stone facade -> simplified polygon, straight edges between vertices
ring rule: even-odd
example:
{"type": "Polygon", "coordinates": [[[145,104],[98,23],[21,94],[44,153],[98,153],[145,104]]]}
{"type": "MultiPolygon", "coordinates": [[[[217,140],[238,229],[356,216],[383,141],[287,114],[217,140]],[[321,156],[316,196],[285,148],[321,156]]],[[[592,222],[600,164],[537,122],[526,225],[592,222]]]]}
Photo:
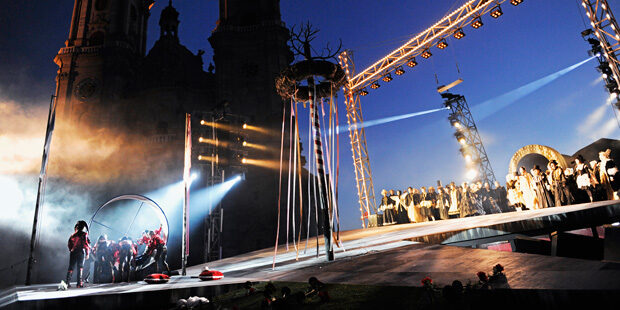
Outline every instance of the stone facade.
{"type": "MultiPolygon", "coordinates": [[[[220,18],[209,39],[214,51],[215,68],[203,69],[202,50],[195,54],[182,45],[178,30],[179,14],[170,1],[159,18],[160,37],[149,51],[146,50],[147,23],[154,0],[75,0],[69,38],[54,59],[59,68],[57,79],[57,101],[58,121],[71,123],[77,126],[100,126],[139,136],[152,154],[168,152],[169,156],[153,159],[148,166],[160,174],[156,179],[150,178],[122,190],[140,193],[170,183],[180,176],[183,161],[184,125],[185,112],[200,115],[199,111],[210,111],[226,102],[229,112],[245,116],[252,124],[280,132],[283,102],[275,90],[275,77],[294,60],[288,45],[289,31],[281,20],[278,0],[220,0],[220,18]]],[[[224,255],[228,256],[271,245],[275,226],[275,205],[277,190],[277,170],[249,167],[245,182],[233,190],[226,201],[224,255]]],[[[280,135],[253,135],[253,142],[279,151],[280,135]]],[[[248,156],[268,160],[279,160],[279,154],[255,151],[248,156]]],[[[101,196],[110,197],[119,194],[117,189],[106,189],[101,196]]],[[[208,168],[194,158],[194,167],[207,172],[208,168]]],[[[193,236],[196,241],[203,236],[193,236]]]]}

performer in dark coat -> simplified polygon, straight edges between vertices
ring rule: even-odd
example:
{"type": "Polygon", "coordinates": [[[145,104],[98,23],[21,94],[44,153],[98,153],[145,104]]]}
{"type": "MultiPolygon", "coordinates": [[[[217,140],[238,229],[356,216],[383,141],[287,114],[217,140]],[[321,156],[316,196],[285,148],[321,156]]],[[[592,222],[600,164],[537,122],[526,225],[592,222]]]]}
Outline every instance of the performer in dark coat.
{"type": "Polygon", "coordinates": [[[546,176],[542,171],[538,165],[535,165],[533,169],[531,170],[532,174],[532,179],[535,193],[537,197],[539,208],[544,208],[553,207],[554,203],[550,192],[546,187],[548,183],[546,176]]]}
{"type": "Polygon", "coordinates": [[[495,187],[492,191],[492,196],[497,203],[498,206],[500,210],[500,212],[508,212],[513,211],[515,210],[509,208],[508,199],[508,194],[506,188],[502,186],[501,185],[498,181],[494,181],[494,187],[495,187]]]}
{"type": "Polygon", "coordinates": [[[77,267],[77,287],[83,287],[82,276],[84,260],[88,258],[90,249],[90,241],[88,237],[88,226],[85,221],[81,220],[74,225],[74,233],[70,237],[68,241],[68,248],[70,252],[70,260],[66,278],[67,287],[70,287],[70,282],[74,268],[74,266],[77,267]]]}
{"type": "Polygon", "coordinates": [[[573,199],[567,186],[566,177],[562,168],[558,164],[554,159],[549,164],[551,172],[552,183],[552,191],[555,198],[555,206],[567,205],[571,204],[573,199]]]}
{"type": "Polygon", "coordinates": [[[588,196],[590,202],[594,202],[594,194],[593,189],[595,185],[591,170],[585,162],[584,158],[579,154],[575,159],[574,173],[576,177],[577,186],[580,190],[585,192],[588,196]]]}
{"type": "Polygon", "coordinates": [[[463,183],[461,190],[460,200],[459,204],[460,210],[460,217],[462,218],[477,215],[477,209],[475,205],[475,198],[473,193],[471,192],[467,183],[463,183]]]}
{"type": "Polygon", "coordinates": [[[108,251],[108,246],[109,242],[105,234],[99,237],[95,246],[93,250],[93,254],[95,258],[94,269],[94,283],[102,283],[111,282],[114,276],[113,273],[113,266],[111,261],[106,258],[108,251]]]}
{"type": "Polygon", "coordinates": [[[489,183],[485,182],[484,187],[479,190],[478,193],[482,202],[482,206],[486,214],[501,213],[501,212],[494,198],[492,197],[494,196],[489,184],[489,183]]]}
{"type": "Polygon", "coordinates": [[[135,263],[135,259],[137,252],[137,250],[132,240],[125,236],[119,241],[118,245],[120,246],[119,259],[120,264],[119,268],[120,274],[120,278],[121,282],[130,281],[132,268],[135,263]]]}

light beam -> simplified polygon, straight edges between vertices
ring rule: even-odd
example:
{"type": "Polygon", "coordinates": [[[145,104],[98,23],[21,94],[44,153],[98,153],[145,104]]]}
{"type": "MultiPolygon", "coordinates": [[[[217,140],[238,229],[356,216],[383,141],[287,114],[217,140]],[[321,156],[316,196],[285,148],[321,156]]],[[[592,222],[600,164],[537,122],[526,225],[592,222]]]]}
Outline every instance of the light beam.
{"type": "MultiPolygon", "coordinates": [[[[446,107],[441,108],[423,111],[394,116],[379,119],[368,121],[364,121],[363,124],[358,123],[351,125],[351,129],[367,128],[370,127],[387,123],[423,115],[445,110],[450,109],[446,107]]],[[[337,127],[337,134],[346,131],[349,127],[345,125],[337,127]]]]}

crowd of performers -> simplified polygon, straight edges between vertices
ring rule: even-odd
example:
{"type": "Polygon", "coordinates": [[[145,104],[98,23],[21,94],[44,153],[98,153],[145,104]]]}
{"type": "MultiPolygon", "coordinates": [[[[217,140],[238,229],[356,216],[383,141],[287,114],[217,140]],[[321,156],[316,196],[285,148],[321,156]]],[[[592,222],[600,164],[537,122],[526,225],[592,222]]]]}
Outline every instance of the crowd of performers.
{"type": "Polygon", "coordinates": [[[154,261],[155,268],[152,272],[170,274],[170,270],[166,261],[167,251],[165,239],[161,235],[162,227],[154,231],[145,230],[140,238],[135,242],[130,237],[124,236],[118,242],[108,239],[107,235],[101,235],[92,247],[88,235],[88,227],[85,221],[78,221],[74,227],[75,232],[70,237],[68,243],[70,254],[70,262],[66,278],[67,285],[69,285],[75,266],[77,270],[77,287],[83,287],[83,271],[86,261],[87,267],[94,261],[94,268],[88,268],[92,271],[94,283],[124,282],[136,279],[136,272],[150,266],[150,262],[154,261]]]}
{"type": "Polygon", "coordinates": [[[446,187],[422,187],[418,189],[410,187],[405,191],[382,190],[382,199],[378,214],[378,224],[384,225],[431,221],[488,214],[544,208],[589,202],[618,199],[618,193],[620,189],[620,177],[617,166],[610,157],[610,149],[599,153],[599,160],[586,163],[582,156],[576,156],[573,167],[563,168],[554,160],[550,161],[544,172],[537,164],[528,172],[525,167],[520,167],[518,172],[506,176],[506,188],[496,181],[493,188],[488,183],[476,182],[459,186],[452,182],[446,187]]]}

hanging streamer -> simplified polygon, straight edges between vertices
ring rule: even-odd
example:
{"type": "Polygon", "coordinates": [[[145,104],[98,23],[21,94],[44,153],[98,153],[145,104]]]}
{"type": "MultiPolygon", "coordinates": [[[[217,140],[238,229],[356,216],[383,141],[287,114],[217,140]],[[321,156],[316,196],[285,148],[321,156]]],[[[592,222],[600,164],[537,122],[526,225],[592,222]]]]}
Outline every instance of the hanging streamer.
{"type": "Polygon", "coordinates": [[[286,232],[287,230],[286,243],[286,251],[289,252],[289,243],[288,245],[289,239],[290,217],[290,199],[291,194],[290,189],[291,179],[292,149],[293,127],[293,110],[292,108],[293,104],[291,98],[291,112],[290,117],[289,136],[289,150],[288,173],[288,177],[287,182],[288,180],[287,192],[288,190],[287,197],[287,225],[286,232]]]}
{"type": "Polygon", "coordinates": [[[274,250],[274,254],[273,258],[272,269],[273,271],[275,269],[275,265],[277,253],[279,239],[280,225],[280,212],[281,200],[282,190],[281,192],[282,184],[282,178],[283,156],[284,140],[286,116],[286,104],[283,104],[283,115],[281,135],[281,145],[280,156],[279,179],[278,203],[278,209],[276,239],[274,250]]]}
{"type": "Polygon", "coordinates": [[[293,149],[293,167],[292,172],[293,176],[292,187],[292,198],[291,202],[292,206],[292,210],[291,215],[293,246],[296,252],[298,251],[296,241],[296,233],[295,210],[296,188],[297,174],[297,170],[298,160],[297,153],[298,149],[297,138],[297,114],[296,103],[293,99],[291,102],[292,103],[291,110],[294,116],[293,120],[295,125],[293,135],[293,143],[295,144],[290,147],[293,149]]]}

